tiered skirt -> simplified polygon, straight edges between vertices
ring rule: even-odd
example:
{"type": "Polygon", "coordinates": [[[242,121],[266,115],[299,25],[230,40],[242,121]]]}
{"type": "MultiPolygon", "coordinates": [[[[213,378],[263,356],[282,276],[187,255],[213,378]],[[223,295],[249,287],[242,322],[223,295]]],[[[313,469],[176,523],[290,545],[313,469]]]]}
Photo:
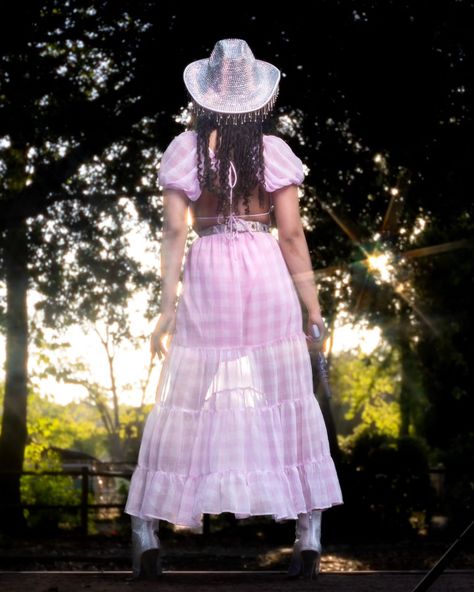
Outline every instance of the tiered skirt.
{"type": "Polygon", "coordinates": [[[296,519],[298,513],[343,504],[343,499],[335,465],[330,454],[327,432],[319,404],[313,392],[312,368],[303,327],[300,303],[277,240],[271,233],[249,231],[236,234],[233,240],[227,233],[198,237],[187,250],[183,273],[183,288],[176,310],[176,330],[161,369],[155,404],[146,421],[137,466],[132,477],[125,512],[143,518],[160,518],[177,525],[195,527],[201,524],[202,514],[234,513],[237,518],[269,514],[277,521],[296,519]]]}

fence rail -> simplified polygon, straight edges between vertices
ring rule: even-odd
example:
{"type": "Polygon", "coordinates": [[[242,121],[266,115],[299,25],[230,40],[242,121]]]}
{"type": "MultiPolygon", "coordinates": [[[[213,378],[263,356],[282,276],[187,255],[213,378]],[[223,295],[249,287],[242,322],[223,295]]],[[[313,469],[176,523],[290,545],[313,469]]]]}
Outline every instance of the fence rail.
{"type": "MultiPolygon", "coordinates": [[[[81,470],[39,471],[0,471],[0,477],[5,476],[24,476],[28,475],[37,476],[69,476],[81,478],[81,498],[79,504],[35,504],[4,505],[4,507],[12,507],[26,509],[51,509],[74,510],[80,512],[80,532],[87,537],[88,531],[88,517],[90,509],[125,509],[125,503],[89,503],[89,493],[90,479],[98,477],[117,477],[127,479],[131,479],[133,471],[116,471],[92,470],[88,467],[81,467],[81,470]]],[[[203,534],[209,534],[210,530],[210,522],[208,514],[203,514],[203,534]]]]}
{"type": "MultiPolygon", "coordinates": [[[[41,471],[0,471],[0,476],[23,476],[27,475],[38,476],[72,476],[81,478],[81,498],[79,504],[20,504],[19,507],[23,509],[51,509],[74,510],[80,512],[80,532],[87,537],[88,531],[88,520],[89,510],[94,509],[125,509],[125,503],[89,503],[89,493],[90,479],[98,477],[117,477],[126,479],[130,479],[133,473],[132,471],[120,471],[92,470],[88,467],[81,467],[81,470],[41,471]]],[[[209,514],[203,514],[203,534],[210,534],[210,519],[209,514]]],[[[444,468],[434,467],[429,470],[429,474],[442,476],[445,472],[444,468]]],[[[442,487],[438,483],[438,495],[442,487]]],[[[14,507],[10,506],[4,505],[4,507],[14,507]]]]}

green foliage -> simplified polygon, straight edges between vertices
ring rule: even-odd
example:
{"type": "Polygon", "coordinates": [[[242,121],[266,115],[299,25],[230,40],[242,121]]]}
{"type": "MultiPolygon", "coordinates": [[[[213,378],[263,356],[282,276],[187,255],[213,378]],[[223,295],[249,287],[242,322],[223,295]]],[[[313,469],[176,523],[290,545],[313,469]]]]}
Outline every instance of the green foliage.
{"type": "MultiPolygon", "coordinates": [[[[62,405],[49,398],[32,391],[29,396],[28,419],[28,428],[29,442],[46,447],[53,445],[60,448],[72,449],[84,452],[102,460],[107,460],[109,456],[109,436],[101,420],[100,414],[96,407],[84,401],[62,405]]],[[[135,461],[137,455],[143,428],[147,415],[151,411],[152,403],[141,407],[136,407],[121,405],[121,427],[119,435],[123,446],[124,456],[122,460],[135,461]]]]}
{"type": "Polygon", "coordinates": [[[39,445],[48,446],[53,445],[60,448],[76,449],[98,457],[102,456],[106,453],[105,432],[96,409],[85,404],[72,402],[67,405],[61,405],[46,396],[42,396],[33,391],[29,396],[28,419],[28,427],[29,441],[39,445]]]}
{"type": "MultiPolygon", "coordinates": [[[[77,486],[72,476],[46,475],[23,475],[21,479],[21,490],[22,502],[26,504],[69,505],[80,504],[81,490],[77,486]]],[[[79,511],[73,510],[69,513],[59,509],[28,509],[24,512],[30,527],[39,529],[43,532],[48,532],[57,529],[60,523],[70,528],[78,526],[79,522],[79,511]]],[[[62,464],[59,455],[42,444],[31,443],[25,448],[24,471],[62,471],[62,464]]]]}
{"type": "MultiPolygon", "coordinates": [[[[61,405],[33,390],[30,394],[28,425],[29,442],[25,452],[24,471],[62,471],[63,467],[60,456],[50,446],[81,451],[101,459],[108,454],[107,434],[96,408],[83,402],[61,405]]],[[[22,502],[26,504],[75,505],[80,503],[82,482],[81,477],[50,475],[36,476],[24,475],[21,481],[21,490],[22,502]]],[[[68,530],[80,526],[80,512],[79,508],[68,511],[59,509],[26,509],[25,514],[29,526],[39,530],[43,533],[53,532],[59,528],[68,530]]],[[[139,409],[124,406],[122,435],[131,460],[135,460],[146,414],[150,406],[139,409]]],[[[88,531],[93,534],[96,529],[93,513],[89,513],[88,531]]],[[[128,491],[128,481],[121,482],[119,494],[128,491]]],[[[89,503],[97,502],[91,490],[89,494],[89,503]]]]}
{"type": "Polygon", "coordinates": [[[123,459],[133,463],[137,461],[144,425],[147,417],[154,404],[148,404],[141,407],[122,406],[120,438],[122,443],[123,459]]]}
{"type": "Polygon", "coordinates": [[[352,525],[359,535],[363,532],[366,536],[405,536],[416,533],[426,527],[434,504],[434,491],[430,483],[427,446],[421,440],[410,436],[398,438],[375,432],[372,427],[360,432],[345,449],[344,462],[346,510],[351,514],[352,525]]]}
{"type": "MultiPolygon", "coordinates": [[[[28,432],[29,442],[25,451],[24,471],[62,471],[63,467],[60,456],[51,446],[85,452],[97,458],[102,458],[108,454],[107,433],[96,408],[83,402],[61,405],[45,396],[41,396],[33,389],[29,396],[28,432]]],[[[54,475],[24,475],[21,480],[21,495],[23,504],[56,505],[80,505],[82,477],[54,475]]],[[[70,530],[80,526],[80,508],[70,510],[49,508],[39,509],[25,509],[25,516],[29,526],[46,534],[60,530],[70,530]]],[[[151,406],[137,408],[124,406],[122,421],[122,436],[127,457],[133,462],[136,458],[145,418],[151,406]]],[[[125,497],[129,484],[127,480],[119,480],[119,494],[125,497]]],[[[89,512],[88,533],[97,532],[93,513],[89,512]]],[[[89,491],[89,503],[97,502],[92,491],[89,491]]]]}
{"type": "MultiPolygon", "coordinates": [[[[423,381],[426,386],[428,401],[424,411],[422,427],[424,435],[431,446],[446,450],[451,447],[451,443],[461,434],[465,434],[466,442],[470,439],[474,409],[472,362],[472,335],[474,331],[472,309],[473,294],[472,281],[474,277],[474,260],[471,241],[471,252],[464,252],[448,249],[437,256],[424,261],[417,270],[416,287],[425,314],[430,320],[436,331],[430,325],[420,332],[415,354],[420,363],[423,381]]],[[[424,238],[424,244],[449,243],[461,238],[474,236],[474,215],[466,211],[455,224],[448,220],[433,221],[424,238]]]]}
{"type": "Polygon", "coordinates": [[[152,369],[151,361],[148,365],[144,379],[139,381],[124,382],[118,380],[116,358],[122,345],[140,347],[145,338],[143,334],[131,336],[124,320],[119,323],[84,323],[84,330],[89,330],[98,338],[104,354],[103,361],[109,373],[110,386],[106,386],[95,379],[89,363],[77,356],[77,350],[71,342],[65,340],[58,334],[53,337],[46,335],[42,327],[35,324],[32,332],[37,353],[32,377],[39,391],[43,386],[42,381],[47,380],[70,386],[79,387],[83,394],[80,403],[71,403],[67,406],[71,416],[78,420],[84,417],[86,432],[81,439],[81,442],[94,436],[97,444],[101,443],[101,457],[121,461],[135,457],[136,434],[140,432],[148,406],[143,404],[139,407],[128,407],[121,402],[123,396],[138,390],[143,398],[150,380],[152,369]],[[100,418],[101,425],[96,429],[97,418],[100,418]]]}
{"type": "Polygon", "coordinates": [[[342,446],[346,437],[354,436],[369,427],[373,427],[375,431],[392,436],[398,435],[400,424],[400,410],[398,398],[400,386],[399,359],[395,350],[391,349],[387,351],[381,347],[370,355],[366,355],[362,352],[343,352],[333,357],[331,372],[331,381],[337,402],[335,412],[342,446]]]}
{"type": "Polygon", "coordinates": [[[473,515],[474,509],[474,465],[472,461],[474,457],[474,431],[467,434],[459,434],[454,437],[447,448],[439,451],[437,456],[438,460],[445,468],[445,474],[442,498],[442,509],[448,517],[452,531],[458,533],[467,526],[468,517],[473,515]]]}

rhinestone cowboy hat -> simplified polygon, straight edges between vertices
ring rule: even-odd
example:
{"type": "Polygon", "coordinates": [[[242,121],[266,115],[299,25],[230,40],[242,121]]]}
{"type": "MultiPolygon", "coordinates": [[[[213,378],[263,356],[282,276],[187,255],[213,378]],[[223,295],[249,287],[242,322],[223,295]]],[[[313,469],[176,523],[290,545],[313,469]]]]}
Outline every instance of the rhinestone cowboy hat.
{"type": "Polygon", "coordinates": [[[218,122],[230,120],[233,124],[248,121],[263,121],[274,106],[279,90],[280,70],[268,62],[256,59],[245,40],[231,38],[217,41],[209,58],[196,60],[186,66],[183,75],[185,85],[192,103],[192,109],[196,115],[213,114],[218,122]]]}

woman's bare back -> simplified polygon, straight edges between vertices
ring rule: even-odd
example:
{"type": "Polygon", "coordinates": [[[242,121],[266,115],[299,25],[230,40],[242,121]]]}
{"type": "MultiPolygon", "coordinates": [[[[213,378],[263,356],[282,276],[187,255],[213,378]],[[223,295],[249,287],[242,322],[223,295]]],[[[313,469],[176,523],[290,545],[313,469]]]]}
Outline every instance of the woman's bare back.
{"type": "MultiPolygon", "coordinates": [[[[190,203],[193,221],[193,229],[197,232],[209,226],[211,226],[217,222],[217,217],[215,214],[218,202],[218,198],[216,194],[204,189],[198,200],[190,203]]],[[[266,206],[262,208],[259,203],[258,196],[258,188],[257,184],[249,197],[249,204],[250,214],[246,214],[244,204],[240,203],[236,214],[246,220],[257,220],[264,223],[270,224],[271,195],[266,191],[266,206]]],[[[217,130],[213,130],[210,135],[209,147],[212,152],[215,152],[217,135],[217,130]]]]}

